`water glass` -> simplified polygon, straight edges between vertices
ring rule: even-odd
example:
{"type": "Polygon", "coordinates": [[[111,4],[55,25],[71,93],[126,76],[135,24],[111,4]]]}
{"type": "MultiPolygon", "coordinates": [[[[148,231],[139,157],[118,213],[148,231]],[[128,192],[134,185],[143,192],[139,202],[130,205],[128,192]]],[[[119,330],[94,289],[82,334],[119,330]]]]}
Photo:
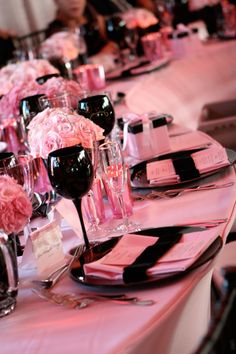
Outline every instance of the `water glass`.
{"type": "Polygon", "coordinates": [[[148,60],[153,61],[159,59],[161,59],[163,56],[162,40],[161,35],[160,33],[151,33],[144,36],[143,36],[141,40],[145,56],[146,56],[148,60]]]}
{"type": "Polygon", "coordinates": [[[0,229],[0,272],[1,276],[0,287],[0,318],[5,316],[13,311],[16,305],[16,300],[18,289],[18,276],[16,255],[15,251],[12,246],[10,238],[0,229]]]}

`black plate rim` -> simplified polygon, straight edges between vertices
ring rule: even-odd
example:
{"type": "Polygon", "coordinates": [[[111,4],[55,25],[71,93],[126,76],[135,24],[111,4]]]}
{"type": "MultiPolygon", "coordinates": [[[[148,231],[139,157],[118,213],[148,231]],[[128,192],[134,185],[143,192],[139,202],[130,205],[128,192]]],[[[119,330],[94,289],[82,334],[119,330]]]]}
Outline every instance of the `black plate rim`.
{"type": "MultiPolygon", "coordinates": [[[[159,185],[154,185],[146,184],[134,185],[132,179],[131,180],[131,188],[134,189],[159,189],[175,187],[178,188],[179,186],[204,179],[204,178],[212,176],[228,168],[234,164],[235,164],[236,160],[236,151],[230,149],[226,149],[229,161],[229,165],[220,167],[216,169],[202,174],[198,177],[192,179],[181,181],[178,183],[172,184],[174,183],[159,185]]],[[[157,157],[151,158],[152,159],[142,161],[132,166],[130,166],[131,178],[132,176],[132,169],[138,166],[158,159],[162,160],[167,156],[171,154],[172,153],[168,154],[164,154],[157,157]]],[[[195,149],[191,150],[186,150],[188,153],[192,151],[195,152],[202,149],[195,149]]]]}
{"type": "MultiPolygon", "coordinates": [[[[166,282],[175,281],[190,273],[190,272],[211,260],[219,251],[223,247],[223,242],[221,236],[218,236],[211,244],[193,264],[187,269],[185,271],[173,273],[167,273],[161,276],[151,277],[144,281],[133,283],[126,284],[119,281],[113,281],[105,279],[87,277],[87,281],[85,277],[84,277],[81,265],[73,268],[73,262],[72,267],[69,271],[69,274],[72,280],[81,285],[90,287],[95,288],[104,288],[108,289],[119,288],[132,288],[145,286],[150,285],[161,285],[166,282]]],[[[105,241],[100,244],[94,247],[97,247],[109,242],[115,246],[118,241],[122,236],[120,236],[105,241]]]]}

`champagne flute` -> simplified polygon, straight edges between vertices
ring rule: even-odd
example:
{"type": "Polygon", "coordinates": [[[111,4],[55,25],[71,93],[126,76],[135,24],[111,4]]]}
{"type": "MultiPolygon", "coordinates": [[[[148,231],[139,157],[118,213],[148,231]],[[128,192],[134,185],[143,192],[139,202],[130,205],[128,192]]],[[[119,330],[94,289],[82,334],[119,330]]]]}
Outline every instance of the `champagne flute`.
{"type": "Polygon", "coordinates": [[[88,220],[90,225],[87,231],[89,238],[94,240],[98,237],[99,238],[102,236],[106,237],[106,230],[99,226],[101,220],[105,219],[103,204],[102,199],[101,182],[100,177],[97,173],[98,159],[98,142],[96,138],[95,132],[91,129],[85,128],[80,132],[83,136],[83,140],[87,142],[87,146],[83,146],[85,147],[89,155],[93,166],[94,172],[94,180],[91,188],[85,197],[83,201],[88,220]]]}
{"type": "Polygon", "coordinates": [[[123,223],[117,227],[117,230],[123,232],[121,233],[126,233],[140,230],[139,224],[135,224],[129,221],[124,201],[124,195],[127,184],[127,169],[125,165],[121,148],[119,143],[110,141],[103,144],[99,146],[100,153],[100,157],[102,169],[102,175],[106,183],[111,190],[111,192],[117,195],[118,199],[119,206],[122,214],[123,223]]]}
{"type": "Polygon", "coordinates": [[[94,176],[93,166],[86,149],[79,145],[68,147],[56,150],[50,153],[48,157],[48,172],[50,181],[53,187],[58,194],[67,199],[72,199],[78,213],[86,249],[90,248],[89,242],[83,219],[81,207],[81,202],[82,198],[91,188],[94,176]]]}

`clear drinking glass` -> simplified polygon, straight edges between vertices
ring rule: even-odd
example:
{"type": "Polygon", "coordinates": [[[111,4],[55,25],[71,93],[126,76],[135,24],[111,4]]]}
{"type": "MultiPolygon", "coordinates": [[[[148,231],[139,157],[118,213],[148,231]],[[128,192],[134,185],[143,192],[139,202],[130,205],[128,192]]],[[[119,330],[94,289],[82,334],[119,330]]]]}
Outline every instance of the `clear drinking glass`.
{"type": "Polygon", "coordinates": [[[72,109],[71,96],[66,92],[59,94],[51,97],[47,97],[46,95],[41,96],[39,99],[39,103],[42,110],[46,109],[47,108],[51,108],[66,107],[72,109]]]}
{"type": "Polygon", "coordinates": [[[124,162],[122,151],[120,145],[116,142],[109,141],[99,146],[100,154],[100,159],[102,170],[102,176],[104,179],[104,181],[110,189],[110,192],[116,194],[122,215],[123,222],[117,227],[117,231],[124,233],[132,232],[140,230],[140,225],[130,222],[127,213],[125,206],[124,199],[124,195],[125,189],[127,182],[127,169],[124,162]]]}
{"type": "Polygon", "coordinates": [[[6,234],[0,229],[0,272],[1,276],[0,287],[0,318],[5,316],[13,311],[16,305],[16,298],[18,290],[18,276],[16,255],[12,246],[10,240],[6,234]]]}

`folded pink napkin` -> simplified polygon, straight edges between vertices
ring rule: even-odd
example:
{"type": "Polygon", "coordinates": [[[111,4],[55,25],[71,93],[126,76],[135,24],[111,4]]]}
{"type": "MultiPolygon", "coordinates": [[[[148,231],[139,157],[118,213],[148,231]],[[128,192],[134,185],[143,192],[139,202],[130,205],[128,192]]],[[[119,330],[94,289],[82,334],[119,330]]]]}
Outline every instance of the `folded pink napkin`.
{"type": "Polygon", "coordinates": [[[230,164],[226,151],[222,146],[213,144],[207,148],[193,153],[187,156],[170,158],[168,159],[155,161],[147,163],[146,170],[147,175],[147,179],[150,184],[157,185],[176,184],[182,181],[190,180],[200,176],[202,174],[208,173],[216,170],[230,164]]]}
{"type": "MultiPolygon", "coordinates": [[[[102,258],[94,262],[84,264],[84,271],[87,276],[92,276],[105,279],[118,280],[122,280],[124,269],[135,261],[147,247],[154,245],[159,237],[126,234],[123,236],[113,249],[106,255],[102,258]]],[[[181,241],[176,244],[165,254],[150,268],[146,271],[149,277],[156,277],[171,273],[182,272],[189,268],[211,244],[217,237],[214,229],[186,234],[182,236],[181,241]]]]}

